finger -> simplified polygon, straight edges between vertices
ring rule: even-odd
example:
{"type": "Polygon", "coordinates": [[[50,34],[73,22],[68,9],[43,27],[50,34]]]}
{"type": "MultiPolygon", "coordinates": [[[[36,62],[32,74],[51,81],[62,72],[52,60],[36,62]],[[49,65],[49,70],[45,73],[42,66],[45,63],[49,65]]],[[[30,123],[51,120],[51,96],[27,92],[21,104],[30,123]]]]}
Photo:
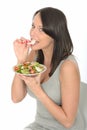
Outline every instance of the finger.
{"type": "Polygon", "coordinates": [[[13,42],[16,43],[22,43],[22,40],[21,39],[17,39],[13,42]]]}
{"type": "Polygon", "coordinates": [[[26,40],[26,37],[25,39],[22,35],[20,38],[22,40],[26,40]]]}
{"type": "Polygon", "coordinates": [[[38,77],[40,80],[41,74],[42,73],[38,74],[38,77]]]}
{"type": "Polygon", "coordinates": [[[12,42],[14,43],[18,42],[18,39],[17,39],[12,42]]]}
{"type": "Polygon", "coordinates": [[[20,38],[20,39],[22,43],[28,44],[30,41],[30,40],[23,37],[20,38]]]}
{"type": "Polygon", "coordinates": [[[17,75],[20,79],[25,81],[27,77],[20,74],[17,74],[17,75]]]}

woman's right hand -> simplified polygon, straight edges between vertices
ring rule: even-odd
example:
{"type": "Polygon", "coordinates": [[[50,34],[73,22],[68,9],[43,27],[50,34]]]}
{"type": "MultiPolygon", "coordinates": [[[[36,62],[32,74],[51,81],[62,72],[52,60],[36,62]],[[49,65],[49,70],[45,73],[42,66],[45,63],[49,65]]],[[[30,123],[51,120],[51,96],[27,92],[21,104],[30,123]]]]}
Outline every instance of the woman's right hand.
{"type": "Polygon", "coordinates": [[[23,62],[27,61],[29,48],[30,48],[30,45],[26,43],[29,43],[30,41],[22,37],[20,39],[16,39],[13,44],[14,45],[14,49],[16,57],[17,57],[18,63],[23,63],[23,62]]]}

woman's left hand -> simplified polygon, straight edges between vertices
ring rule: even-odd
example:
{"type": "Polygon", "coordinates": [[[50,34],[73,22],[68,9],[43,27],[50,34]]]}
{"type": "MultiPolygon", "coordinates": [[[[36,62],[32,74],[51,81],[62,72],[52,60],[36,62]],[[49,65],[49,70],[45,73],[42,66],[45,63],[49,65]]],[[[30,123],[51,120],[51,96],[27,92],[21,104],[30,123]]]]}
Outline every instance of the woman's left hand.
{"type": "Polygon", "coordinates": [[[18,74],[19,78],[23,80],[24,80],[25,83],[29,88],[35,95],[36,96],[37,96],[41,93],[39,92],[42,91],[40,83],[41,74],[39,74],[36,76],[31,77],[18,74]]]}

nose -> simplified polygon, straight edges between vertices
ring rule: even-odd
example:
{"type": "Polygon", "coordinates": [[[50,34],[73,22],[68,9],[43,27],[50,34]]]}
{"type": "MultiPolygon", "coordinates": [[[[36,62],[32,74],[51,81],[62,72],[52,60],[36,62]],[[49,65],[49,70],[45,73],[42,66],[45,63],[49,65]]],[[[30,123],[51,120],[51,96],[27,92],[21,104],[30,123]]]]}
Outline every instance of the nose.
{"type": "Polygon", "coordinates": [[[30,30],[30,35],[33,37],[35,37],[38,33],[36,28],[30,30]]]}

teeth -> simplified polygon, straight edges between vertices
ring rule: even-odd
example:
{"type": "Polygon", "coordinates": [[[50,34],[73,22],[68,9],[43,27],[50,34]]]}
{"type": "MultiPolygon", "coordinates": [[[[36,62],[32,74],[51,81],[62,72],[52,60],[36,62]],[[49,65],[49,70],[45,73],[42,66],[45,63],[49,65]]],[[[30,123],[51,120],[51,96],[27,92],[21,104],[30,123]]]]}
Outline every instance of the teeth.
{"type": "Polygon", "coordinates": [[[34,45],[36,41],[37,40],[33,40],[29,43],[33,45],[34,45]]]}

